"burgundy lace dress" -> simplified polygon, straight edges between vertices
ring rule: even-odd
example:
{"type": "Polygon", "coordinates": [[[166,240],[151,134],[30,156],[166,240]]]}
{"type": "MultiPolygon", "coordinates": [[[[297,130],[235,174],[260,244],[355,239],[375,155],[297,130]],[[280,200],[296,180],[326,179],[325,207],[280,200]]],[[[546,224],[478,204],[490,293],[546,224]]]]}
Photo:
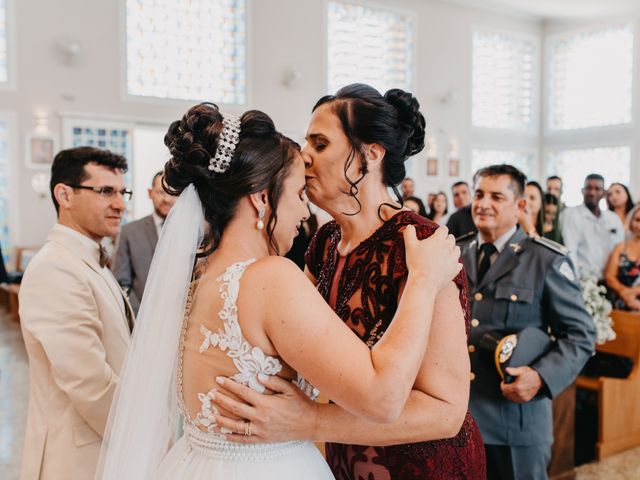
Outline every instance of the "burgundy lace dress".
{"type": "MultiPolygon", "coordinates": [[[[396,312],[399,287],[408,274],[405,260],[402,227],[411,224],[417,225],[418,238],[426,238],[440,226],[411,212],[401,211],[391,218],[347,256],[338,256],[337,249],[341,234],[339,226],[334,222],[327,223],[317,232],[306,254],[306,263],[311,273],[316,277],[318,290],[341,318],[370,348],[381,338],[396,312]]],[[[485,456],[481,433],[468,412],[460,431],[455,438],[384,447],[350,445],[331,443],[326,444],[327,460],[337,480],[474,479],[486,479],[485,456]]],[[[468,335],[469,327],[468,292],[465,273],[461,271],[455,280],[460,290],[460,301],[463,306],[468,335]]]]}

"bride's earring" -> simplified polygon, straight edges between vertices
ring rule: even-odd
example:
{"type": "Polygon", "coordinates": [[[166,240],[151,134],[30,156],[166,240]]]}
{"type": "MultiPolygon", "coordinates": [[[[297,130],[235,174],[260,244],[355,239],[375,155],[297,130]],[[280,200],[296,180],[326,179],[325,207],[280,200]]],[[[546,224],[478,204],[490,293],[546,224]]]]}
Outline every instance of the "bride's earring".
{"type": "Polygon", "coordinates": [[[257,228],[258,230],[262,230],[264,228],[264,224],[263,220],[265,213],[265,209],[264,207],[259,210],[258,215],[257,228]]]}

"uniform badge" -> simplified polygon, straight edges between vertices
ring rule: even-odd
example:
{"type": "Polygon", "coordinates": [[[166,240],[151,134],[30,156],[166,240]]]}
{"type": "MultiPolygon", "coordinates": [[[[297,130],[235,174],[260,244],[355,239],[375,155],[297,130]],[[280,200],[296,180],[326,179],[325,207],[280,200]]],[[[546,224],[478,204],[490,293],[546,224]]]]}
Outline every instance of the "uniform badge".
{"type": "Polygon", "coordinates": [[[573,270],[570,266],[565,260],[560,267],[559,272],[568,279],[573,282],[575,282],[576,278],[573,270]]]}
{"type": "Polygon", "coordinates": [[[514,253],[518,253],[521,249],[522,248],[520,244],[518,243],[511,243],[510,246],[514,253]]]}
{"type": "Polygon", "coordinates": [[[517,337],[514,333],[505,337],[500,341],[496,350],[498,364],[502,364],[508,361],[511,357],[516,346],[518,342],[517,337]]]}

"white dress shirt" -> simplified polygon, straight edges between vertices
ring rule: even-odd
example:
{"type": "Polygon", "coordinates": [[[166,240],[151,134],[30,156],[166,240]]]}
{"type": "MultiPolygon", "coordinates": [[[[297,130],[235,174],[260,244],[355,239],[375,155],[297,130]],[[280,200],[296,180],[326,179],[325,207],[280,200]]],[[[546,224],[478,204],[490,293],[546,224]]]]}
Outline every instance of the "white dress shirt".
{"type": "Polygon", "coordinates": [[[603,278],[603,273],[610,254],[616,244],[624,240],[624,227],[619,217],[613,212],[606,210],[602,210],[598,218],[583,204],[576,207],[567,208],[563,210],[560,219],[563,240],[565,245],[569,250],[569,254],[577,271],[584,274],[591,272],[597,275],[599,279],[603,278]]]}
{"type": "Polygon", "coordinates": [[[152,217],[155,225],[158,238],[159,239],[165,219],[161,218],[155,211],[152,213],[152,217]]]}

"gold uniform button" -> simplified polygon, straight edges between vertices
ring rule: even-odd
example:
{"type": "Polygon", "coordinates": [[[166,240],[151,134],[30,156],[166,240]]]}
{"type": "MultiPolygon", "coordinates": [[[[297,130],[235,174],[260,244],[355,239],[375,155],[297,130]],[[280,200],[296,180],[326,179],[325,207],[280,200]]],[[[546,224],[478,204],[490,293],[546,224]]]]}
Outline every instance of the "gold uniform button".
{"type": "Polygon", "coordinates": [[[515,301],[514,302],[518,300],[518,296],[516,294],[512,294],[510,297],[511,301],[515,301]]]}
{"type": "Polygon", "coordinates": [[[471,322],[470,321],[472,327],[476,327],[480,324],[479,323],[478,319],[472,319],[471,322]]]}
{"type": "Polygon", "coordinates": [[[469,345],[468,347],[468,351],[471,353],[475,352],[476,349],[474,345],[469,345]]]}
{"type": "Polygon", "coordinates": [[[482,293],[478,292],[476,294],[475,292],[474,298],[476,301],[480,301],[484,298],[483,297],[482,293]]]}
{"type": "Polygon", "coordinates": [[[472,382],[475,378],[476,377],[475,373],[471,372],[470,375],[470,379],[472,382]]]}

